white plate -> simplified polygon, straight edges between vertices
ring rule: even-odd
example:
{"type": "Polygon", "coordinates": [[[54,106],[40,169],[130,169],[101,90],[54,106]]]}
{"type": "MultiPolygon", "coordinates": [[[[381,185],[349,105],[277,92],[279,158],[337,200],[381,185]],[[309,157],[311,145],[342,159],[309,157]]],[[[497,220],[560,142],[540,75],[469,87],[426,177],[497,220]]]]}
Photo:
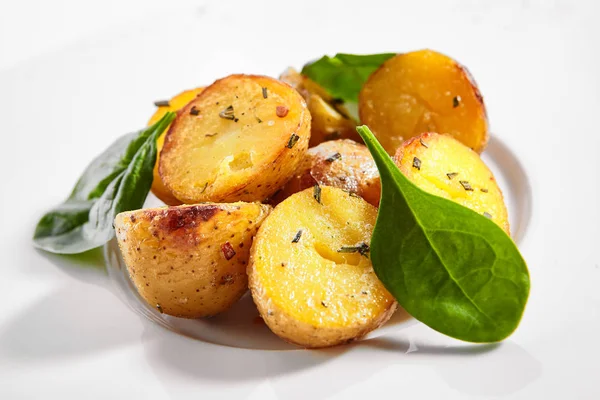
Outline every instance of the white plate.
{"type": "MultiPolygon", "coordinates": [[[[0,2],[0,172],[0,305],[0,399],[162,399],[166,398],[299,399],[398,398],[415,399],[600,399],[597,362],[600,352],[600,164],[600,136],[597,132],[600,26],[597,22],[598,1],[411,1],[365,0],[284,2],[263,0],[214,2],[190,0],[166,3],[160,0],[105,0],[100,2],[23,0],[0,2]],[[383,335],[348,346],[316,351],[278,351],[288,347],[260,324],[228,325],[238,317],[204,321],[165,320],[145,309],[133,294],[114,257],[107,274],[101,250],[78,257],[60,257],[33,250],[30,241],[34,225],[45,210],[63,200],[88,162],[120,135],[141,128],[154,111],[152,102],[238,71],[275,76],[289,65],[301,66],[306,60],[337,52],[364,53],[425,48],[439,49],[466,64],[477,80],[485,98],[495,139],[485,154],[507,196],[513,230],[531,274],[531,294],[520,327],[500,345],[475,346],[450,339],[418,323],[391,323],[374,333],[383,335]],[[522,171],[529,177],[530,193],[522,171]]],[[[237,305],[254,313],[251,301],[237,305]]]]}
{"type": "MultiPolygon", "coordinates": [[[[241,348],[271,350],[293,350],[299,347],[284,342],[273,335],[262,321],[249,293],[247,293],[228,311],[212,318],[191,320],[164,315],[146,303],[138,294],[131,280],[115,238],[104,247],[104,257],[109,277],[113,282],[117,295],[137,313],[174,332],[209,343],[241,348]]],[[[531,215],[531,191],[526,174],[520,163],[498,137],[493,135],[483,158],[494,174],[503,191],[509,214],[513,238],[518,244],[525,235],[531,215]]],[[[385,325],[367,335],[364,339],[370,339],[407,328],[416,322],[401,306],[385,325]]],[[[146,203],[146,207],[165,205],[154,196],[150,196],[146,203]]]]}

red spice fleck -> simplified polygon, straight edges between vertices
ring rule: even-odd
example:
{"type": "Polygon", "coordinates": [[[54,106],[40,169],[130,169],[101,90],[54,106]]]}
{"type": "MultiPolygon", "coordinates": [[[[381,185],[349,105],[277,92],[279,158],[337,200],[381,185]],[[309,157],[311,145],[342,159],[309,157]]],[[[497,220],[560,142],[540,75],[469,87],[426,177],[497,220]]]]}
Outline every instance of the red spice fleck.
{"type": "Polygon", "coordinates": [[[285,117],[288,114],[289,110],[287,107],[283,106],[277,106],[276,109],[276,115],[281,118],[285,117]]]}
{"type": "Polygon", "coordinates": [[[232,246],[229,242],[225,242],[222,246],[221,244],[221,250],[226,260],[230,260],[232,258],[236,255],[236,253],[232,246]]]}

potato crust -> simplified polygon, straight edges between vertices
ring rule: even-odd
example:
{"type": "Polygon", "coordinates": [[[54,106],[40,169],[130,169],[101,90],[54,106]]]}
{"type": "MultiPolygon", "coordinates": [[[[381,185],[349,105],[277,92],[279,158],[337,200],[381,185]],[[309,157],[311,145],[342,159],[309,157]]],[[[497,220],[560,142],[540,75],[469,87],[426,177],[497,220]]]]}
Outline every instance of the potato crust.
{"type": "Polygon", "coordinates": [[[299,164],[306,151],[310,137],[310,114],[302,97],[288,85],[269,77],[249,75],[232,75],[217,81],[208,87],[182,110],[172,124],[166,137],[159,166],[159,173],[168,189],[180,200],[186,203],[194,203],[206,201],[224,202],[237,201],[261,201],[271,195],[285,183],[299,164]]]}
{"type": "Polygon", "coordinates": [[[318,84],[307,77],[299,73],[294,68],[289,68],[280,76],[280,80],[287,83],[294,88],[302,95],[306,102],[312,117],[311,128],[311,138],[309,143],[309,147],[313,147],[318,145],[323,142],[338,139],[349,139],[359,142],[363,142],[356,130],[356,124],[351,118],[336,107],[335,101],[327,91],[318,84]]]}
{"type": "Polygon", "coordinates": [[[263,319],[273,332],[285,340],[309,348],[333,346],[355,340],[380,326],[388,320],[396,308],[396,302],[375,275],[367,252],[377,213],[377,209],[362,199],[336,188],[322,186],[319,203],[315,197],[314,189],[308,189],[293,195],[278,205],[261,226],[254,241],[248,268],[249,284],[254,301],[263,319]],[[352,252],[345,252],[343,248],[349,248],[352,252]]]}
{"type": "Polygon", "coordinates": [[[290,181],[274,196],[272,204],[277,204],[286,198],[295,193],[314,186],[315,184],[336,187],[358,195],[374,206],[378,207],[381,193],[380,179],[377,167],[367,147],[349,139],[328,141],[308,150],[300,166],[290,181]]]}
{"type": "MultiPolygon", "coordinates": [[[[167,127],[157,140],[157,157],[153,173],[153,181],[151,189],[155,196],[168,205],[180,205],[181,203],[168,189],[163,183],[158,170],[160,155],[164,142],[166,134],[169,128],[167,127]]],[[[148,126],[152,125],[157,122],[169,111],[177,112],[186,105],[205,89],[203,87],[199,87],[194,89],[184,91],[171,98],[168,106],[159,106],[148,122],[148,126]]]]}
{"type": "Polygon", "coordinates": [[[196,318],[214,315],[226,310],[247,291],[247,278],[246,271],[252,239],[258,228],[272,208],[267,205],[239,202],[230,204],[211,203],[139,210],[117,214],[115,221],[117,239],[131,278],[142,298],[151,306],[166,314],[188,318],[196,318]]]}
{"type": "Polygon", "coordinates": [[[440,135],[436,133],[424,133],[405,142],[395,155],[394,160],[399,169],[414,183],[422,189],[432,194],[452,200],[458,203],[488,217],[498,224],[506,233],[510,234],[508,215],[501,191],[492,173],[476,153],[449,135],[440,135]]]}
{"type": "Polygon", "coordinates": [[[429,50],[421,50],[398,55],[390,59],[371,75],[359,94],[359,111],[361,122],[369,126],[382,145],[390,155],[394,154],[404,141],[425,132],[435,132],[451,135],[464,144],[479,153],[483,151],[488,141],[488,127],[486,110],[482,97],[474,80],[466,68],[448,56],[429,50]]]}

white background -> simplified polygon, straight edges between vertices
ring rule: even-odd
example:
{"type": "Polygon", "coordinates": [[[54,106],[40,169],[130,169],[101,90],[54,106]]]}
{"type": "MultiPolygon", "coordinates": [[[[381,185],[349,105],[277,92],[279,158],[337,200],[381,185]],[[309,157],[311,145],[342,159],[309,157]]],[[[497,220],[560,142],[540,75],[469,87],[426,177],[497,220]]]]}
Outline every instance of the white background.
{"type": "Polygon", "coordinates": [[[425,398],[600,399],[597,359],[600,355],[600,246],[599,190],[600,34],[598,1],[485,1],[299,1],[194,2],[138,1],[6,0],[0,1],[0,257],[0,399],[38,398],[173,398],[185,395],[200,398],[342,398],[374,396],[414,399],[425,398]],[[527,169],[534,195],[532,222],[521,248],[531,271],[532,291],[523,322],[515,334],[499,347],[469,350],[421,325],[383,340],[318,352],[262,352],[209,345],[172,334],[133,314],[112,292],[100,259],[71,259],[35,252],[29,241],[36,222],[45,209],[63,200],[87,163],[118,136],[143,126],[153,110],[152,102],[234,72],[262,73],[275,76],[286,67],[337,52],[368,53],[411,50],[427,47],[448,53],[469,67],[484,94],[493,131],[510,147],[527,169]]]}

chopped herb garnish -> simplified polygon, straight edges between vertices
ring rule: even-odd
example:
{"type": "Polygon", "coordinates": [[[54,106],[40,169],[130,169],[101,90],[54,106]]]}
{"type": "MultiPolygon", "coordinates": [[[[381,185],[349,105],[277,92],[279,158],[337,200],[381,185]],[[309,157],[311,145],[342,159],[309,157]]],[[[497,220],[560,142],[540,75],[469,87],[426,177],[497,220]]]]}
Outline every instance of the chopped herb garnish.
{"type": "Polygon", "coordinates": [[[421,168],[421,160],[419,158],[415,157],[413,159],[412,167],[417,169],[420,170],[421,168]]]}
{"type": "Polygon", "coordinates": [[[264,99],[265,97],[265,100],[268,96],[267,89],[268,88],[264,87],[262,89],[262,95],[264,99]]]}
{"type": "Polygon", "coordinates": [[[428,148],[428,145],[424,142],[422,138],[419,139],[421,145],[426,148],[428,148]]]}
{"type": "Polygon", "coordinates": [[[197,106],[192,106],[192,108],[190,110],[190,114],[195,116],[199,115],[200,111],[195,107],[197,106]]]}
{"type": "Polygon", "coordinates": [[[294,133],[290,136],[290,137],[288,142],[286,146],[287,148],[292,149],[296,143],[297,143],[300,138],[299,136],[294,133]]]}
{"type": "Polygon", "coordinates": [[[292,243],[297,243],[299,242],[303,232],[302,230],[299,230],[295,235],[293,239],[292,238],[292,243]]]}
{"type": "Polygon", "coordinates": [[[446,174],[448,178],[449,179],[451,180],[452,179],[458,175],[458,173],[456,172],[451,172],[446,174]]]}
{"type": "Polygon", "coordinates": [[[212,134],[205,134],[205,137],[213,137],[217,135],[218,135],[218,133],[214,133],[212,134]]]}
{"type": "Polygon", "coordinates": [[[225,242],[222,246],[221,244],[221,250],[226,260],[230,260],[232,258],[236,255],[236,253],[232,246],[229,242],[225,242]]]}
{"type": "Polygon", "coordinates": [[[481,188],[480,191],[484,193],[488,193],[488,189],[484,188],[481,188]]]}
{"type": "Polygon", "coordinates": [[[256,119],[258,123],[262,123],[263,121],[257,116],[256,115],[256,119]]]}
{"type": "Polygon", "coordinates": [[[158,100],[160,101],[155,101],[154,104],[157,107],[170,107],[170,104],[168,100],[158,100]]]}
{"type": "Polygon", "coordinates": [[[163,310],[160,304],[156,304],[156,308],[162,315],[163,311],[163,310]]]}
{"type": "Polygon", "coordinates": [[[468,181],[459,181],[459,182],[463,187],[465,191],[473,191],[473,189],[468,181]]]}
{"type": "Polygon", "coordinates": [[[460,105],[461,97],[459,96],[455,96],[453,99],[453,108],[455,108],[459,106],[460,105]]]}
{"type": "Polygon", "coordinates": [[[364,256],[369,253],[370,249],[370,247],[366,242],[365,244],[364,242],[357,246],[343,246],[336,252],[341,253],[355,253],[357,252],[364,256]]]}
{"type": "Polygon", "coordinates": [[[321,204],[321,188],[318,183],[314,185],[313,196],[318,203],[321,204]]]}
{"type": "Polygon", "coordinates": [[[232,105],[229,105],[228,107],[220,112],[219,115],[221,118],[231,120],[235,120],[234,109],[232,105]]]}
{"type": "Polygon", "coordinates": [[[285,117],[288,114],[289,110],[287,107],[283,106],[277,106],[276,109],[276,115],[281,118],[285,117]]]}
{"type": "Polygon", "coordinates": [[[321,305],[326,308],[328,307],[324,301],[321,301],[321,305]]]}
{"type": "Polygon", "coordinates": [[[342,156],[341,155],[339,152],[336,152],[325,160],[326,162],[330,162],[330,163],[338,159],[341,159],[342,156]]]}
{"type": "Polygon", "coordinates": [[[488,218],[491,219],[492,219],[492,215],[491,214],[487,212],[483,212],[483,215],[488,218]]]}

